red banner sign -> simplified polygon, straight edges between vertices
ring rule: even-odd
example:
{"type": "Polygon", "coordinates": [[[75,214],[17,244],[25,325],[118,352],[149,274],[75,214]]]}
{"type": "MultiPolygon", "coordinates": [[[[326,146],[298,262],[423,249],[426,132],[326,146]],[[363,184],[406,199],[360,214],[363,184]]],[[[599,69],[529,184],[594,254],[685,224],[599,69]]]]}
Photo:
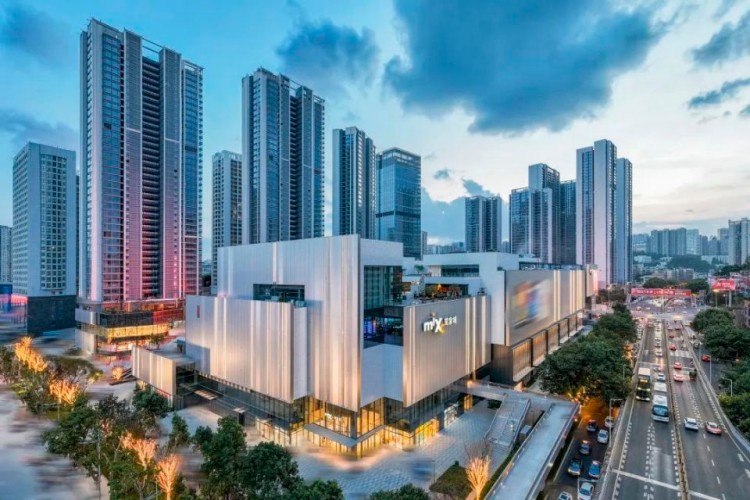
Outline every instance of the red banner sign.
{"type": "Polygon", "coordinates": [[[691,291],[688,289],[674,289],[652,288],[631,288],[631,295],[635,297],[644,296],[652,297],[687,298],[691,298],[691,291]]]}
{"type": "Polygon", "coordinates": [[[736,279],[716,279],[711,286],[713,291],[736,291],[736,279]]]}

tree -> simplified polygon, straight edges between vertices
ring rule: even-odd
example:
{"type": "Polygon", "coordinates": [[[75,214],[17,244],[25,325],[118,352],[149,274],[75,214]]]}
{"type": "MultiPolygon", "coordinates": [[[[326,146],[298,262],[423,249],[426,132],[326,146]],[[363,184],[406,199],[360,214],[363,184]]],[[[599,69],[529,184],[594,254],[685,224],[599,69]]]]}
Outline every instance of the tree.
{"type": "Polygon", "coordinates": [[[303,481],[299,475],[297,465],[287,450],[273,442],[263,442],[250,449],[242,460],[240,476],[240,482],[245,495],[250,498],[277,498],[295,491],[303,481]]]}
{"type": "Polygon", "coordinates": [[[156,420],[165,417],[168,413],[170,409],[169,401],[163,396],[150,389],[144,390],[137,390],[134,395],[132,402],[143,424],[146,429],[153,429],[156,425],[156,420]]]}
{"type": "Polygon", "coordinates": [[[190,441],[190,433],[186,421],[178,414],[174,412],[171,420],[172,428],[169,436],[168,447],[171,449],[175,449],[187,445],[190,441]]]}
{"type": "Polygon", "coordinates": [[[396,490],[381,490],[370,495],[369,500],[429,500],[429,496],[427,492],[422,489],[411,484],[407,484],[396,490]]]}
{"type": "Polygon", "coordinates": [[[696,294],[702,291],[709,291],[709,285],[707,279],[693,279],[686,282],[685,287],[689,289],[692,293],[696,294]]]}
{"type": "Polygon", "coordinates": [[[674,283],[661,278],[656,277],[652,277],[645,281],[642,288],[666,288],[674,283]]]}
{"type": "Polygon", "coordinates": [[[733,361],[750,355],[750,330],[738,327],[731,323],[715,323],[704,330],[705,335],[704,339],[706,348],[718,359],[733,361]]]}
{"type": "Polygon", "coordinates": [[[633,320],[629,313],[627,314],[619,312],[615,314],[606,314],[601,316],[597,322],[595,329],[604,330],[609,330],[615,334],[625,342],[633,342],[636,338],[636,329],[633,320]]]}
{"type": "Polygon", "coordinates": [[[167,500],[172,500],[174,491],[180,477],[180,470],[181,460],[179,456],[175,454],[169,454],[157,462],[157,471],[156,478],[160,487],[165,494],[167,500]]]}
{"type": "Polygon", "coordinates": [[[482,490],[489,479],[490,475],[490,464],[491,460],[489,442],[482,441],[465,447],[467,458],[466,472],[467,478],[472,487],[476,499],[479,498],[482,490]]]}
{"type": "Polygon", "coordinates": [[[744,393],[744,394],[732,396],[725,395],[721,395],[719,399],[722,407],[729,418],[734,424],[746,437],[750,438],[750,393],[744,393]]]}
{"type": "Polygon", "coordinates": [[[335,480],[330,480],[326,481],[320,480],[315,480],[310,483],[303,483],[291,494],[292,498],[300,500],[344,500],[344,496],[340,486],[335,480]]]}
{"type": "Polygon", "coordinates": [[[47,359],[52,365],[51,371],[53,378],[65,380],[75,384],[81,387],[85,390],[87,384],[100,378],[103,372],[97,368],[88,360],[79,358],[63,356],[48,356],[47,359]]]}
{"type": "Polygon", "coordinates": [[[705,261],[698,255],[684,255],[680,256],[675,256],[670,259],[666,266],[671,269],[684,268],[692,269],[698,272],[705,273],[711,270],[714,267],[709,263],[705,261]]]}
{"type": "Polygon", "coordinates": [[[196,447],[202,452],[204,459],[200,469],[206,474],[206,479],[201,486],[202,490],[207,496],[228,497],[241,494],[240,473],[242,459],[246,452],[245,434],[241,426],[234,417],[228,416],[219,419],[217,431],[214,432],[204,427],[200,427],[196,430],[195,437],[196,447]]]}
{"type": "Polygon", "coordinates": [[[725,309],[717,308],[711,308],[700,311],[698,314],[696,314],[691,324],[692,328],[700,332],[704,332],[709,326],[719,324],[733,324],[734,319],[731,313],[725,309]]]}

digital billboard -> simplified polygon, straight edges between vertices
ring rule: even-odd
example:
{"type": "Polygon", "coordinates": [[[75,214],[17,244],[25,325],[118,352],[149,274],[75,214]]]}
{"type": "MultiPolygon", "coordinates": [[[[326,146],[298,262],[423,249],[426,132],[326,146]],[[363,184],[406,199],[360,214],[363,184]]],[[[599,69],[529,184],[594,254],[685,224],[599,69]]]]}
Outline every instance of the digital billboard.
{"type": "Polygon", "coordinates": [[[506,310],[507,328],[511,345],[547,327],[554,321],[552,279],[553,273],[549,271],[508,271],[506,275],[506,296],[507,306],[506,310]]]}
{"type": "Polygon", "coordinates": [[[506,271],[506,328],[508,345],[513,346],[522,341],[527,339],[544,330],[554,326],[557,322],[578,312],[584,307],[586,283],[585,270],[522,270],[522,271],[506,271]]]}
{"type": "Polygon", "coordinates": [[[711,285],[711,289],[714,291],[736,291],[736,279],[715,279],[711,285]]]}

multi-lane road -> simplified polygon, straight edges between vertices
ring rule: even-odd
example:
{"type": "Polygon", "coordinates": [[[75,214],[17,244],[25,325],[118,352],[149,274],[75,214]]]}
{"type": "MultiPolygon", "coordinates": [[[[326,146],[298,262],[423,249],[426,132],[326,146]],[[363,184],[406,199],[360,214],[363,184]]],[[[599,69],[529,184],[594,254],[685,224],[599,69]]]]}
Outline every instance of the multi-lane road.
{"type": "Polygon", "coordinates": [[[652,420],[651,403],[629,399],[617,423],[617,431],[610,452],[605,479],[600,482],[598,498],[637,499],[642,500],[683,498],[686,490],[691,498],[718,499],[725,500],[747,498],[750,491],[750,459],[746,450],[729,433],[718,409],[716,399],[709,396],[705,377],[690,381],[688,370],[700,362],[686,337],[690,332],[681,322],[688,323],[695,311],[677,307],[674,312],[666,314],[650,314],[655,326],[647,328],[640,343],[636,367],[658,368],[667,377],[669,398],[672,410],[669,424],[652,420]],[[703,427],[706,421],[716,421],[725,430],[722,436],[709,435],[703,427]],[[698,420],[700,428],[698,432],[685,429],[684,420],[687,416],[698,420]],[[661,343],[663,356],[657,356],[655,350],[657,324],[661,324],[661,343]],[[674,372],[684,372],[685,380],[681,382],[673,380],[674,372]],[[680,362],[685,368],[675,371],[674,362],[680,362]],[[668,349],[671,343],[675,344],[675,351],[668,349]]]}

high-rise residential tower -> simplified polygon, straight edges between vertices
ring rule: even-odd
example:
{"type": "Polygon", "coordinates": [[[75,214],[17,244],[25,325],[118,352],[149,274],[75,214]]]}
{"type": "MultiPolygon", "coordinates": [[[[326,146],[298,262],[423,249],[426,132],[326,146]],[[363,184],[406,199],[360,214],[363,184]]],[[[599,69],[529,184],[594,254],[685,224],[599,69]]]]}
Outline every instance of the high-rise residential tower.
{"type": "Polygon", "coordinates": [[[550,263],[558,262],[558,258],[560,239],[560,175],[558,171],[542,163],[528,166],[529,210],[529,251],[543,262],[550,263]]]}
{"type": "Polygon", "coordinates": [[[600,140],[595,142],[593,147],[590,146],[576,150],[577,175],[576,180],[576,199],[577,239],[576,250],[578,263],[583,265],[592,264],[598,266],[599,286],[603,289],[615,280],[614,268],[615,254],[615,188],[616,184],[615,167],[617,155],[616,147],[610,140],[600,140]]]}
{"type": "Polygon", "coordinates": [[[359,234],[363,238],[376,239],[377,185],[377,162],[374,142],[362,131],[355,127],[349,127],[345,129],[334,129],[333,134],[333,235],[359,234]]]}
{"type": "Polygon", "coordinates": [[[421,236],[421,157],[417,155],[398,148],[390,148],[377,155],[378,210],[376,216],[379,240],[403,242],[404,256],[410,257],[421,258],[422,253],[421,236]]]}
{"type": "Polygon", "coordinates": [[[324,228],[323,212],[324,204],[324,146],[325,102],[310,89],[294,82],[286,76],[272,73],[264,68],[260,68],[251,75],[245,76],[242,81],[242,131],[243,185],[242,194],[243,224],[242,235],[244,244],[292,240],[322,236],[324,228]]]}
{"type": "Polygon", "coordinates": [[[727,263],[730,265],[745,265],[750,257],[750,219],[746,218],[742,218],[741,220],[729,221],[728,234],[728,258],[727,263]]]}
{"type": "Polygon", "coordinates": [[[559,250],[559,263],[564,264],[576,264],[576,236],[577,232],[576,221],[576,180],[568,180],[560,183],[560,242],[558,246],[559,250]]]}
{"type": "Polygon", "coordinates": [[[502,208],[503,202],[501,197],[497,196],[486,197],[482,196],[465,197],[465,246],[467,252],[500,252],[502,244],[502,208]]]}
{"type": "Polygon", "coordinates": [[[701,236],[698,229],[687,229],[686,234],[686,255],[702,255],[702,243],[701,236]]]}
{"type": "Polygon", "coordinates": [[[0,284],[7,284],[12,283],[12,261],[12,227],[6,226],[0,226],[0,284]]]}
{"type": "Polygon", "coordinates": [[[728,228],[719,228],[717,231],[717,236],[719,247],[719,255],[728,255],[729,230],[728,228]]]}
{"type": "Polygon", "coordinates": [[[13,235],[12,268],[14,293],[27,297],[27,330],[33,333],[72,327],[74,323],[76,302],[76,228],[77,224],[76,203],[76,169],[75,152],[55,147],[28,142],[14,158],[13,169],[13,235]]]}
{"type": "Polygon", "coordinates": [[[632,240],[632,163],[624,158],[617,158],[615,172],[616,176],[615,197],[615,244],[614,279],[615,283],[628,283],[633,281],[632,264],[633,259],[632,240]]]}
{"type": "Polygon", "coordinates": [[[512,190],[510,195],[509,206],[510,244],[510,253],[522,255],[530,253],[529,243],[530,209],[530,194],[528,188],[518,188],[512,190]]]}
{"type": "Polygon", "coordinates": [[[165,331],[171,318],[163,309],[179,309],[179,303],[187,294],[198,294],[200,280],[202,152],[203,70],[174,50],[154,44],[136,33],[118,30],[93,19],[81,36],[81,111],[80,302],[81,308],[90,312],[79,316],[95,326],[86,330],[104,337],[139,336],[165,331]],[[116,322],[103,317],[121,313],[116,322]]]}
{"type": "Polygon", "coordinates": [[[227,151],[222,151],[214,154],[212,158],[213,175],[212,212],[212,247],[211,290],[215,294],[218,272],[218,249],[222,247],[237,245],[242,243],[242,160],[241,155],[227,151]]]}

